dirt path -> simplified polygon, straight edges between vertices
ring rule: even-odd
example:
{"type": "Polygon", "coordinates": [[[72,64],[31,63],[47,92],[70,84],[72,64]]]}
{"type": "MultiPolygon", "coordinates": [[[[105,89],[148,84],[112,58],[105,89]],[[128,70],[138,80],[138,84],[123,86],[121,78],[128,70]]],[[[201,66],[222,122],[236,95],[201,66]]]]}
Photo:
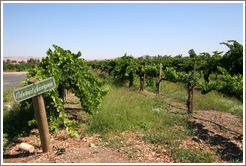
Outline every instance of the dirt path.
{"type": "Polygon", "coordinates": [[[222,112],[210,110],[200,110],[195,112],[195,113],[192,117],[190,126],[195,129],[195,133],[199,139],[203,141],[213,150],[218,154],[220,154],[222,160],[225,161],[230,162],[234,161],[241,162],[243,161],[243,124],[240,119],[240,118],[235,115],[226,112],[222,112]]]}
{"type": "Polygon", "coordinates": [[[18,143],[13,147],[8,155],[4,155],[4,163],[124,163],[135,162],[121,156],[116,152],[108,148],[96,146],[92,143],[98,138],[93,137],[85,138],[68,138],[66,131],[59,132],[59,135],[52,135],[51,138],[52,150],[46,154],[42,153],[40,141],[35,137],[39,132],[36,130],[32,130],[32,134],[29,135],[29,137],[23,137],[18,139],[18,143]],[[35,153],[31,154],[18,150],[19,143],[27,141],[31,141],[28,143],[35,146],[35,153]]]}
{"type": "MultiPolygon", "coordinates": [[[[197,137],[193,139],[193,143],[196,142],[205,144],[212,150],[217,154],[219,154],[222,161],[229,162],[243,162],[243,123],[241,119],[237,116],[227,112],[216,111],[212,110],[195,110],[190,119],[189,124],[190,128],[194,129],[195,133],[197,137]]],[[[187,114],[187,110],[185,105],[177,102],[170,98],[164,97],[166,96],[161,96],[161,98],[167,105],[167,107],[171,107],[170,112],[181,116],[187,114]]],[[[144,93],[148,95],[156,95],[146,91],[144,93]]]]}

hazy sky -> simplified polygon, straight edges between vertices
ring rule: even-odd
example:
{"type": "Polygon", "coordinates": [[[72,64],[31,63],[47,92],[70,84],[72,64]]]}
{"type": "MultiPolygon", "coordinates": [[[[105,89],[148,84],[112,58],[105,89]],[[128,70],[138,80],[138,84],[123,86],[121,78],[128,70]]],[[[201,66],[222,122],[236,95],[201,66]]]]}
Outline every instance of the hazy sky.
{"type": "Polygon", "coordinates": [[[5,3],[3,6],[3,57],[16,56],[27,56],[42,57],[46,56],[46,51],[55,44],[65,49],[68,49],[75,53],[81,50],[83,59],[94,59],[113,58],[122,56],[126,53],[138,57],[144,55],[174,55],[183,54],[185,57],[190,49],[194,49],[197,54],[201,52],[226,51],[229,49],[219,43],[228,40],[236,40],[243,45],[243,3],[96,3],[32,3],[5,3]]]}

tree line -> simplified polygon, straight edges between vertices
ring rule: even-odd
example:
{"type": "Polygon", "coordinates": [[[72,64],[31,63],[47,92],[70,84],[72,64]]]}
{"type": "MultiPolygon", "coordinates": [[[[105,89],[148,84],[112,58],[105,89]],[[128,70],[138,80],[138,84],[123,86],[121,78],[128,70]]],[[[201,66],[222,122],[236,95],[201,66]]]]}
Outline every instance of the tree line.
{"type": "Polygon", "coordinates": [[[36,63],[40,62],[40,60],[38,59],[31,58],[26,61],[28,62],[22,61],[24,60],[17,62],[16,60],[12,60],[8,59],[7,60],[3,60],[3,71],[26,71],[31,69],[34,68],[36,63]]]}

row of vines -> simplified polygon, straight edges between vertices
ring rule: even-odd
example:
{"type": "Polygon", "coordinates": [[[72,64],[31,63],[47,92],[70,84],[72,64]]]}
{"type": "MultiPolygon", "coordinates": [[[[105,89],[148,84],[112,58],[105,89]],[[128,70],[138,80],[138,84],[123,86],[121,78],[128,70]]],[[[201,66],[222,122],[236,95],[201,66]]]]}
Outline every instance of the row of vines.
{"type": "MultiPolygon", "coordinates": [[[[221,56],[222,52],[215,51],[213,55],[207,53],[195,54],[194,50],[189,51],[191,57],[183,57],[180,55],[174,57],[168,56],[159,56],[151,58],[135,58],[126,54],[123,56],[114,60],[94,61],[88,62],[84,59],[80,58],[81,53],[74,54],[69,50],[65,50],[55,45],[53,51],[50,48],[47,52],[47,57],[43,58],[41,62],[37,63],[34,68],[29,71],[27,80],[23,81],[25,85],[31,84],[33,77],[40,81],[50,77],[54,77],[57,87],[49,92],[43,94],[48,119],[50,123],[49,130],[56,130],[61,126],[65,127],[69,131],[71,136],[78,136],[78,132],[77,125],[67,118],[64,107],[64,92],[68,90],[80,99],[82,109],[90,114],[97,114],[97,109],[103,98],[110,90],[102,88],[102,83],[98,81],[96,77],[91,73],[89,68],[97,69],[107,73],[111,76],[123,82],[128,81],[130,87],[133,86],[134,80],[139,79],[140,83],[140,90],[144,90],[145,84],[156,77],[156,86],[158,87],[162,79],[174,82],[182,82],[186,83],[189,89],[194,89],[194,85],[204,93],[214,90],[224,93],[228,95],[232,95],[243,101],[243,76],[242,78],[243,49],[242,45],[235,41],[228,41],[228,43],[221,43],[228,46],[230,50],[223,56],[221,56]],[[209,77],[213,73],[219,78],[214,81],[210,81],[209,77]],[[196,70],[193,68],[196,63],[196,70]],[[195,76],[194,71],[197,71],[195,76]]],[[[32,100],[22,101],[21,105],[24,105],[32,100]]]]}
{"type": "Polygon", "coordinates": [[[187,84],[188,92],[188,102],[187,100],[188,113],[191,113],[190,108],[190,97],[192,97],[192,91],[195,87],[204,94],[214,90],[237,98],[241,101],[243,101],[243,49],[242,45],[235,41],[228,41],[228,43],[220,43],[227,45],[230,49],[224,56],[220,55],[224,52],[214,51],[212,56],[208,53],[200,53],[200,55],[195,54],[194,50],[189,51],[191,57],[183,57],[180,55],[174,57],[168,56],[164,56],[139,58],[137,59],[130,55],[125,54],[125,55],[114,60],[94,61],[88,62],[88,65],[94,69],[98,69],[122,81],[128,81],[130,88],[133,84],[135,78],[140,80],[140,90],[143,90],[146,78],[149,80],[156,78],[156,86],[158,91],[161,80],[165,80],[173,82],[182,82],[187,84]],[[210,80],[211,73],[212,74],[216,75],[216,79],[211,81],[210,80]],[[194,63],[196,67],[194,68],[194,63]]]}

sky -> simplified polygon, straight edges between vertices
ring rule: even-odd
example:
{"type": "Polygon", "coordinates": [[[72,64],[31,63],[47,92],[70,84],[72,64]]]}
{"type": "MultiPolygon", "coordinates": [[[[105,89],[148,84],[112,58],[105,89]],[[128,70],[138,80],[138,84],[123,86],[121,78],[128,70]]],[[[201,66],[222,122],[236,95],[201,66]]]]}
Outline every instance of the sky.
{"type": "Polygon", "coordinates": [[[243,3],[3,3],[3,57],[20,57],[24,56],[41,57],[46,57],[46,52],[54,44],[59,46],[74,53],[81,51],[82,58],[90,60],[97,59],[107,59],[121,57],[126,53],[135,57],[139,57],[145,55],[157,56],[158,55],[168,55],[175,56],[181,54],[187,57],[189,49],[194,49],[197,54],[203,52],[224,51],[228,51],[228,47],[219,43],[229,40],[236,40],[243,45],[243,3]]]}

